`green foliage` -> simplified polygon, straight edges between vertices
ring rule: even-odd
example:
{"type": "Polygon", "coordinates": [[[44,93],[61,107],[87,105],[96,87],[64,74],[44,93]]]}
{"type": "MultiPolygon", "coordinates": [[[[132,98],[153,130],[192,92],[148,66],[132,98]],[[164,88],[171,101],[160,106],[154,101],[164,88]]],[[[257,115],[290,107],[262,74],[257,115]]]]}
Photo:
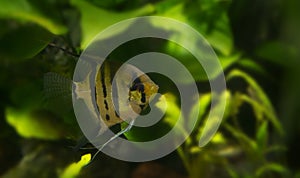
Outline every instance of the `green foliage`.
{"type": "MultiPolygon", "coordinates": [[[[264,33],[255,35],[260,43],[251,51],[236,44],[239,32],[235,29],[237,17],[230,15],[236,13],[234,7],[250,4],[247,0],[241,1],[208,0],[184,1],[173,0],[161,1],[143,1],[135,0],[128,3],[123,0],[110,1],[80,0],[48,0],[44,1],[32,0],[0,0],[0,78],[1,82],[0,109],[4,125],[0,129],[12,127],[22,140],[35,140],[53,142],[69,138],[76,139],[79,132],[74,115],[70,114],[63,101],[56,102],[54,108],[44,104],[42,89],[42,75],[50,70],[71,78],[76,59],[48,45],[51,41],[68,51],[75,49],[79,51],[84,50],[95,35],[109,26],[125,19],[147,15],[155,15],[173,18],[191,26],[206,39],[216,52],[223,70],[213,69],[213,79],[217,79],[224,70],[228,89],[222,93],[213,93],[208,90],[208,77],[201,65],[195,65],[195,58],[184,48],[170,41],[152,43],[147,41],[144,45],[126,46],[118,52],[117,56],[121,62],[139,52],[141,46],[147,51],[155,50],[171,55],[185,65],[198,83],[200,100],[192,105],[188,113],[181,113],[178,92],[164,79],[154,76],[154,81],[158,83],[164,96],[154,106],[166,112],[162,120],[154,126],[147,128],[135,128],[124,134],[128,140],[149,141],[164,135],[176,124],[178,116],[188,121],[193,120],[194,113],[199,110],[196,127],[186,141],[177,151],[189,177],[253,177],[258,178],[299,176],[299,170],[290,168],[281,158],[290,147],[282,141],[287,134],[289,139],[297,138],[298,124],[297,100],[291,109],[288,105],[278,103],[276,91],[270,91],[279,86],[269,81],[283,82],[281,86],[291,99],[299,97],[299,82],[291,81],[299,75],[298,65],[299,53],[299,35],[290,27],[299,26],[298,17],[287,22],[287,27],[281,36],[265,29],[264,33]],[[210,113],[215,114],[221,111],[224,102],[226,102],[225,112],[223,118],[215,117],[211,120],[207,120],[210,113]],[[211,130],[220,124],[220,128],[210,142],[206,145],[212,135],[211,130]],[[212,105],[212,98],[216,98],[216,104],[212,105]],[[281,69],[272,71],[269,66],[281,69]],[[287,71],[285,81],[282,73],[287,71]],[[274,88],[269,88],[268,84],[274,88]]],[[[27,177],[37,176],[44,177],[78,177],[83,167],[90,158],[83,156],[80,162],[71,158],[58,148],[60,156],[56,156],[56,148],[43,146],[25,152],[19,163],[15,162],[15,167],[8,170],[4,177],[22,176],[27,177]],[[51,170],[47,169],[46,174],[41,174],[48,163],[52,165],[51,170]]],[[[177,29],[161,23],[150,22],[148,26],[167,32],[177,29]]],[[[177,39],[191,47],[198,46],[193,38],[188,41],[181,36],[174,36],[170,39],[177,39]]],[[[191,128],[193,124],[187,121],[187,125],[181,124],[177,134],[187,135],[186,128],[191,128]]],[[[106,38],[111,38],[133,27],[129,26],[111,34],[106,38]]],[[[286,12],[285,17],[296,14],[298,10],[286,12]]],[[[182,80],[183,87],[189,87],[190,81],[182,80]]],[[[261,28],[268,28],[264,24],[253,24],[261,28]]],[[[296,7],[286,4],[286,11],[296,7]]],[[[242,32],[249,33],[248,29],[241,28],[242,32]]],[[[21,146],[17,140],[13,140],[14,144],[21,146]]],[[[123,129],[127,125],[122,123],[123,129]]]]}
{"type": "Polygon", "coordinates": [[[238,70],[232,70],[227,76],[227,80],[229,80],[235,77],[241,77],[246,80],[249,85],[248,91],[250,96],[242,95],[241,95],[239,99],[241,99],[246,102],[247,102],[252,106],[257,119],[262,120],[266,117],[268,119],[272,122],[279,133],[283,134],[283,129],[282,129],[274,110],[272,105],[270,101],[262,89],[255,81],[255,80],[245,73],[238,70]]]}
{"type": "Polygon", "coordinates": [[[61,24],[61,20],[59,16],[55,13],[57,9],[56,10],[55,4],[50,1],[44,1],[44,3],[39,2],[41,1],[35,0],[14,0],[16,1],[1,0],[0,2],[1,6],[0,11],[0,18],[3,19],[14,19],[18,21],[23,23],[26,22],[32,22],[37,24],[43,27],[51,32],[55,34],[62,34],[66,32],[67,30],[65,26],[61,24]]]}
{"type": "Polygon", "coordinates": [[[38,54],[41,50],[45,48],[50,41],[53,40],[53,34],[57,35],[66,33],[67,29],[61,22],[61,17],[55,13],[57,9],[55,6],[55,4],[50,1],[44,1],[45,5],[39,1],[33,0],[17,0],[15,1],[1,0],[0,15],[1,30],[0,37],[0,56],[2,59],[11,59],[15,60],[26,59],[33,57],[38,54]]]}
{"type": "MultiPolygon", "coordinates": [[[[154,11],[154,9],[152,5],[147,5],[141,8],[127,12],[118,13],[116,12],[108,11],[104,9],[100,8],[89,3],[81,0],[72,0],[71,3],[79,9],[82,15],[81,20],[82,35],[81,48],[85,48],[97,34],[106,28],[120,21],[131,18],[144,15],[147,15],[154,11]]],[[[120,29],[120,33],[121,32],[126,29],[120,29]]],[[[118,35],[116,34],[111,34],[114,35],[118,35]]]]}
{"type": "Polygon", "coordinates": [[[288,67],[291,63],[295,62],[292,60],[295,60],[299,55],[299,51],[296,46],[295,46],[278,41],[271,41],[269,42],[264,44],[259,47],[256,51],[257,55],[260,57],[270,61],[275,64],[288,67]]]}
{"type": "Polygon", "coordinates": [[[19,135],[26,138],[34,138],[52,140],[56,140],[64,137],[65,135],[64,133],[66,129],[54,116],[46,112],[40,111],[19,111],[12,108],[7,108],[6,111],[6,118],[8,123],[15,128],[19,135]],[[31,113],[26,113],[29,112],[31,113]]]}
{"type": "Polygon", "coordinates": [[[60,178],[70,178],[77,177],[77,176],[82,168],[89,163],[90,159],[91,159],[91,155],[89,154],[85,155],[84,154],[81,158],[81,160],[76,163],[73,163],[66,167],[65,170],[64,169],[60,175],[60,178]]]}
{"type": "Polygon", "coordinates": [[[0,50],[1,58],[15,59],[19,60],[26,59],[33,57],[48,45],[46,44],[48,43],[53,39],[53,35],[44,29],[36,25],[22,25],[14,29],[8,30],[7,31],[7,32],[2,34],[0,37],[0,50]],[[30,36],[27,34],[34,34],[34,36],[30,36]]]}

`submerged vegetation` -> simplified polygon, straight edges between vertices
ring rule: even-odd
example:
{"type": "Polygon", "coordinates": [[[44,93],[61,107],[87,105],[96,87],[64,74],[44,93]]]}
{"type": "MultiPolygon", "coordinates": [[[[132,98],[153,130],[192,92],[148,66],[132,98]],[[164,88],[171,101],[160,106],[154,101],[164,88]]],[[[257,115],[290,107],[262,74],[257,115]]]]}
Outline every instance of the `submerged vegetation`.
{"type": "MultiPolygon", "coordinates": [[[[212,177],[249,178],[300,177],[298,144],[300,124],[298,118],[300,85],[297,79],[299,75],[300,41],[299,2],[295,0],[254,1],[246,0],[165,0],[102,1],[90,0],[16,0],[12,1],[0,0],[0,85],[0,176],[6,177],[143,177],[152,172],[153,177],[179,177],[204,178],[212,177]],[[95,150],[81,150],[76,152],[71,148],[82,135],[72,109],[71,94],[45,96],[43,86],[43,75],[48,72],[54,72],[71,79],[79,55],[87,46],[94,36],[109,26],[125,19],[147,15],[169,17],[190,25],[206,39],[215,51],[221,63],[226,79],[227,90],[222,93],[212,93],[204,70],[193,63],[194,59],[183,47],[168,41],[148,38],[134,40],[122,45],[113,51],[110,58],[123,62],[142,52],[154,51],[169,54],[184,64],[193,75],[199,88],[200,102],[190,107],[190,111],[183,116],[185,120],[190,120],[197,108],[200,112],[195,129],[185,142],[173,153],[159,160],[143,163],[130,163],[113,159],[101,153],[92,164],[84,167],[95,150]],[[209,114],[209,109],[218,111],[221,101],[226,101],[225,113],[219,129],[209,144],[204,147],[199,147],[198,142],[203,131],[203,126],[209,114]],[[216,105],[211,106],[212,95],[217,95],[220,100],[216,105]]],[[[180,111],[180,102],[175,85],[164,76],[150,74],[167,100],[167,109],[163,119],[156,126],[143,129],[135,128],[125,134],[126,139],[142,141],[150,140],[166,133],[175,123],[180,111]]],[[[163,24],[148,24],[152,28],[163,31],[171,30],[163,24]]],[[[218,78],[222,71],[216,71],[214,78],[218,78]]],[[[189,83],[185,81],[182,85],[189,88],[189,83]]],[[[161,108],[161,103],[157,101],[156,106],[161,108]]]]}

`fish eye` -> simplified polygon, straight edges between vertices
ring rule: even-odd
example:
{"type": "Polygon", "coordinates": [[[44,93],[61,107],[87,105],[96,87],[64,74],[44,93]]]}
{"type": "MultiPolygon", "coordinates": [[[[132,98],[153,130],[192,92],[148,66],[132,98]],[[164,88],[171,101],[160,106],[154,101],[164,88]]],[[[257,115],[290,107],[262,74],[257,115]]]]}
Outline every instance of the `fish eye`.
{"type": "Polygon", "coordinates": [[[139,77],[137,77],[132,83],[131,88],[130,86],[130,91],[137,91],[144,92],[144,85],[141,81],[139,77]]]}
{"type": "Polygon", "coordinates": [[[136,83],[135,85],[134,83],[130,89],[130,91],[137,91],[143,93],[144,91],[144,84],[140,83],[136,83]]]}

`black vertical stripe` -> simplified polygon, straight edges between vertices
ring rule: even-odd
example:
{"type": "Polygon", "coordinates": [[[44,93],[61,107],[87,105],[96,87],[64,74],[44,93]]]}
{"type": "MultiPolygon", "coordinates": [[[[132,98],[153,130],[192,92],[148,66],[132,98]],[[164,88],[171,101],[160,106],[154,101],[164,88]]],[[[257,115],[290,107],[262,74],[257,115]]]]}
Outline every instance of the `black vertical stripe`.
{"type": "Polygon", "coordinates": [[[146,102],[146,97],[144,92],[142,92],[141,95],[141,102],[144,103],[146,102]]]}
{"type": "Polygon", "coordinates": [[[118,83],[119,81],[118,77],[115,76],[118,69],[118,65],[114,64],[115,63],[110,63],[110,68],[111,70],[110,75],[111,91],[113,93],[113,97],[111,98],[111,102],[114,107],[115,112],[115,116],[118,118],[120,118],[119,113],[120,113],[119,110],[119,99],[118,86],[119,88],[118,83]],[[115,80],[115,84],[113,86],[113,79],[115,80]],[[116,102],[115,103],[113,98],[116,98],[116,102]]]}
{"type": "Polygon", "coordinates": [[[106,110],[109,110],[108,104],[106,100],[104,100],[104,102],[106,110]]]}
{"type": "Polygon", "coordinates": [[[105,83],[105,64],[103,63],[100,69],[101,73],[101,81],[103,93],[104,98],[108,97],[107,96],[107,91],[105,83]]]}
{"type": "Polygon", "coordinates": [[[130,91],[134,91],[138,89],[138,88],[141,83],[140,78],[138,77],[132,82],[132,86],[130,86],[130,91]]]}
{"type": "Polygon", "coordinates": [[[107,113],[106,115],[106,120],[109,121],[110,119],[110,117],[107,113]]]}
{"type": "Polygon", "coordinates": [[[139,91],[143,93],[144,91],[144,84],[140,83],[142,84],[140,84],[138,90],[139,88],[139,91]]]}

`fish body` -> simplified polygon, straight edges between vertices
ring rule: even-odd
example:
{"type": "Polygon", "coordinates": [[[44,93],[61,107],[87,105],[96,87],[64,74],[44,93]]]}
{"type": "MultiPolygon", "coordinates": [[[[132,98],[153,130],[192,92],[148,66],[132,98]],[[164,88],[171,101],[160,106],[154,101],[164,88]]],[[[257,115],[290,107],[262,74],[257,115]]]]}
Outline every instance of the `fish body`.
{"type": "MultiPolygon", "coordinates": [[[[73,107],[74,105],[74,101],[83,100],[89,111],[92,116],[92,120],[94,119],[98,121],[93,123],[99,123],[99,126],[94,128],[99,128],[94,137],[101,135],[110,127],[125,121],[130,122],[136,118],[149,104],[151,96],[158,92],[158,87],[147,75],[137,68],[129,64],[120,65],[115,62],[108,62],[104,61],[101,65],[100,63],[80,60],[81,64],[85,65],[84,69],[86,74],[83,80],[79,81],[71,80],[69,85],[71,89],[73,98],[73,107]]],[[[56,82],[61,82],[64,86],[69,82],[59,78],[57,74],[53,78],[53,73],[50,73],[50,75],[46,75],[46,80],[47,88],[51,87],[51,83],[55,85],[58,90],[67,88],[69,87],[57,87],[60,85],[56,82]],[[51,81],[55,79],[56,81],[51,81]]],[[[87,123],[90,119],[86,119],[87,123]]],[[[59,91],[65,93],[65,91],[59,91]]]]}

